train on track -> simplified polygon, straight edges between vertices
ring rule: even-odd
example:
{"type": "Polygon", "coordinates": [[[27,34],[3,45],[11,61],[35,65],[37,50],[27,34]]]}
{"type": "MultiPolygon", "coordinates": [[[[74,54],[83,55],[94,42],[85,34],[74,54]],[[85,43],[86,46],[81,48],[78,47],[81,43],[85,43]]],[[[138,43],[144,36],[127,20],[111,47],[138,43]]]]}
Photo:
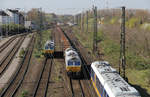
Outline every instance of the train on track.
{"type": "Polygon", "coordinates": [[[54,52],[55,47],[54,40],[49,40],[47,41],[46,42],[44,48],[44,55],[47,57],[51,56],[54,52]]]}
{"type": "Polygon", "coordinates": [[[106,61],[96,61],[91,64],[91,79],[94,87],[98,95],[98,97],[141,97],[137,90],[131,86],[117,73],[116,69],[112,68],[108,62],[106,61]]]}
{"type": "Polygon", "coordinates": [[[64,54],[65,58],[65,60],[67,75],[70,77],[80,77],[81,75],[81,63],[82,65],[81,60],[76,50],[70,47],[71,48],[68,48],[66,49],[64,54]]]}

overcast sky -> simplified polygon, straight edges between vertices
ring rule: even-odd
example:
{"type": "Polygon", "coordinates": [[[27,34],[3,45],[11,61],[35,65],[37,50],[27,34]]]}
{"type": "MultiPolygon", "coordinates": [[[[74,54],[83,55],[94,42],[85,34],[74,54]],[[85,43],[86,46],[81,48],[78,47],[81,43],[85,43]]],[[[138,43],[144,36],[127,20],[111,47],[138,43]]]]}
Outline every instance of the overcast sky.
{"type": "Polygon", "coordinates": [[[42,7],[43,10],[47,12],[54,12],[58,14],[73,14],[78,13],[84,10],[91,9],[93,4],[97,6],[99,8],[97,9],[107,8],[108,5],[108,8],[119,8],[121,6],[126,6],[128,8],[145,9],[149,9],[150,11],[150,0],[0,0],[0,9],[11,8],[21,8],[21,10],[28,10],[32,8],[38,8],[42,7]]]}

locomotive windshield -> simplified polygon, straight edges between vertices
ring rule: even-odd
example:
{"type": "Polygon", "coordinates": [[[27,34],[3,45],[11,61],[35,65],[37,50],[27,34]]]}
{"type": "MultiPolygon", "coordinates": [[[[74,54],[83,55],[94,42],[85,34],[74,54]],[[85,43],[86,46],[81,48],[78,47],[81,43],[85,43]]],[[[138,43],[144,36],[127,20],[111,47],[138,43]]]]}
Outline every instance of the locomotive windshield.
{"type": "Polygon", "coordinates": [[[45,47],[45,49],[54,49],[54,44],[50,43],[52,44],[48,43],[45,47]]]}
{"type": "Polygon", "coordinates": [[[73,64],[73,62],[72,61],[68,61],[68,66],[72,66],[73,64]]]}
{"type": "Polygon", "coordinates": [[[79,66],[80,65],[80,61],[75,61],[75,65],[79,66]]]}
{"type": "Polygon", "coordinates": [[[80,65],[80,61],[68,61],[68,66],[79,66],[80,65]]]}

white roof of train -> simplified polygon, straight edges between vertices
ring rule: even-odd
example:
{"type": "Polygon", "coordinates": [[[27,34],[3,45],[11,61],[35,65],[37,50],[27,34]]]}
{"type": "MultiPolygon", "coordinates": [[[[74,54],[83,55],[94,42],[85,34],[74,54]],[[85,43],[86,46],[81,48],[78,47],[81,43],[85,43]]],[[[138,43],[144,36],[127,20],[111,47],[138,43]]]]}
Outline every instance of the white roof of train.
{"type": "Polygon", "coordinates": [[[51,44],[49,45],[54,45],[54,40],[50,40],[46,41],[46,44],[44,45],[51,44]]]}
{"type": "Polygon", "coordinates": [[[101,82],[102,86],[103,85],[109,96],[110,97],[140,97],[140,96],[137,90],[129,85],[117,72],[116,69],[112,68],[109,64],[108,62],[104,61],[96,61],[91,64],[93,65],[91,65],[98,78],[101,82]]]}
{"type": "Polygon", "coordinates": [[[65,51],[65,59],[66,61],[71,60],[77,60],[81,61],[79,56],[77,52],[76,53],[75,49],[71,48],[67,48],[65,51]]]}
{"type": "Polygon", "coordinates": [[[74,51],[76,53],[75,49],[74,49],[70,47],[71,48],[67,48],[65,51],[65,55],[66,57],[69,53],[74,51]]]}
{"type": "Polygon", "coordinates": [[[68,60],[73,59],[76,59],[74,60],[80,59],[76,51],[70,51],[66,54],[65,58],[68,60]]]}

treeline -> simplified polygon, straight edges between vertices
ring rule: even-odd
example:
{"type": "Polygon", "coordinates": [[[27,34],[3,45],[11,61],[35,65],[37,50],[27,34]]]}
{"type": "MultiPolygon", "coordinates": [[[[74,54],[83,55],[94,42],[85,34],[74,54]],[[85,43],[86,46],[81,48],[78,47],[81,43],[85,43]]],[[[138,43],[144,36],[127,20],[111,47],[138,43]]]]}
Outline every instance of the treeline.
{"type": "Polygon", "coordinates": [[[28,31],[30,31],[30,29],[28,29],[21,25],[17,24],[6,24],[1,26],[1,31],[3,36],[8,35],[13,35],[22,33],[28,31]]]}

